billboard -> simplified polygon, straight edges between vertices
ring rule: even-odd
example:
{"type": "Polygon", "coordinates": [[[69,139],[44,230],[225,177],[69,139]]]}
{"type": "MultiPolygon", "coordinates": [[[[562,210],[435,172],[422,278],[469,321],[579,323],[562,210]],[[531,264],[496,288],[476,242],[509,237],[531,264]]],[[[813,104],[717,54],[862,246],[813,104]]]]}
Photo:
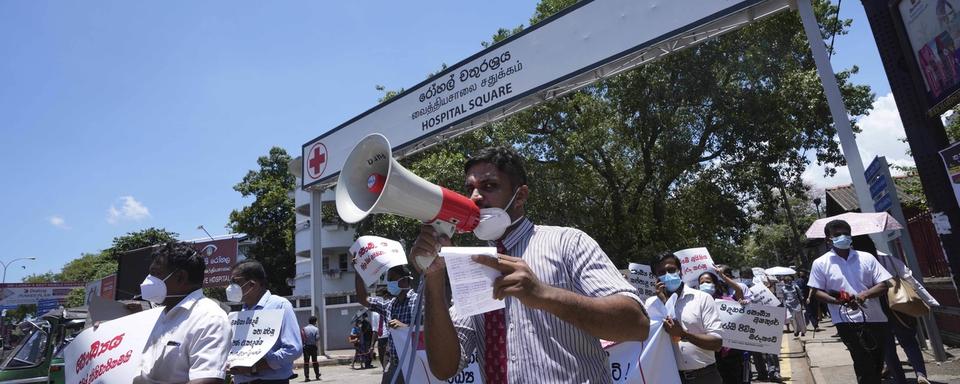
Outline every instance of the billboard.
{"type": "Polygon", "coordinates": [[[204,278],[203,287],[225,287],[230,284],[230,277],[231,269],[237,263],[239,239],[235,238],[204,241],[198,241],[193,243],[194,248],[204,256],[206,267],[204,278]]]}
{"type": "Polygon", "coordinates": [[[787,9],[789,2],[781,0],[702,0],[645,2],[632,0],[583,0],[563,10],[556,15],[445,69],[436,75],[312,140],[302,146],[302,186],[333,185],[346,158],[359,139],[373,133],[382,133],[394,147],[394,155],[401,157],[497,120],[535,104],[583,87],[598,80],[633,68],[661,56],[734,30],[747,23],[787,9]]]}
{"type": "MultiPolygon", "coordinates": [[[[152,246],[129,251],[120,255],[117,275],[106,278],[101,285],[101,289],[105,292],[113,291],[113,295],[101,297],[118,300],[129,300],[140,294],[139,287],[148,274],[156,246],[152,246]]],[[[230,271],[237,261],[239,250],[239,238],[226,238],[226,239],[189,241],[195,250],[204,256],[206,264],[203,287],[224,287],[229,285],[230,271]]]]}
{"type": "Polygon", "coordinates": [[[0,306],[8,307],[22,305],[37,304],[42,300],[56,299],[63,303],[65,299],[74,288],[84,288],[84,283],[6,283],[0,285],[0,306]]]}
{"type": "Polygon", "coordinates": [[[960,0],[900,0],[896,7],[901,19],[903,31],[920,74],[926,95],[929,115],[938,115],[950,108],[960,97],[960,47],[960,0]]]}

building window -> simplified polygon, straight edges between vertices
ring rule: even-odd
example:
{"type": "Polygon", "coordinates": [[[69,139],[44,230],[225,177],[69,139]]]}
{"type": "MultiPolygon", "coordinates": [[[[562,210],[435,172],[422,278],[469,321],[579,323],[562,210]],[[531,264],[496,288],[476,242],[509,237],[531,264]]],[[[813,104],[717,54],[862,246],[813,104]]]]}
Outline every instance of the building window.
{"type": "Polygon", "coordinates": [[[329,269],[329,257],[325,256],[323,256],[322,259],[322,270],[324,271],[328,271],[329,269]]]}
{"type": "Polygon", "coordinates": [[[330,305],[345,304],[347,303],[347,296],[333,296],[329,297],[325,298],[326,305],[330,305]]]}
{"type": "Polygon", "coordinates": [[[339,257],[339,265],[340,271],[348,271],[349,265],[349,258],[348,254],[341,254],[339,257]]]}
{"type": "Polygon", "coordinates": [[[310,298],[303,298],[305,299],[300,299],[300,307],[311,307],[312,303],[310,298]]]}
{"type": "Polygon", "coordinates": [[[356,294],[351,294],[353,295],[349,295],[349,302],[351,303],[355,303],[359,302],[358,297],[356,294]]]}

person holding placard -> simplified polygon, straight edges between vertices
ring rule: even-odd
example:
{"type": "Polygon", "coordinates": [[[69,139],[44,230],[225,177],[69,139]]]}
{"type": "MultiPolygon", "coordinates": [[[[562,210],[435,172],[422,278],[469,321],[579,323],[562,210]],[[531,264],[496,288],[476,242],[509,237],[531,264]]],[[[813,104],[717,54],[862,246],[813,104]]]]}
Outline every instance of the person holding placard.
{"type": "MultiPolygon", "coordinates": [[[[525,205],[530,195],[522,157],[510,147],[495,147],[482,150],[466,162],[464,191],[481,209],[481,220],[473,234],[499,249],[497,257],[474,256],[472,260],[502,273],[493,284],[494,298],[504,300],[505,308],[471,316],[460,317],[454,308],[449,308],[446,266],[444,258],[436,258],[424,272],[426,295],[425,342],[431,371],[437,378],[448,379],[466,366],[469,356],[476,355],[486,383],[567,383],[574,382],[609,383],[611,379],[609,360],[600,343],[600,338],[612,341],[645,340],[649,331],[649,321],[635,288],[629,284],[592,238],[577,229],[535,225],[525,217],[525,205]]],[[[431,226],[423,226],[410,257],[435,257],[442,246],[450,246],[450,239],[437,233],[431,226]]]]}
{"type": "MultiPolygon", "coordinates": [[[[366,285],[358,274],[355,280],[355,287],[357,294],[358,303],[381,315],[385,319],[387,325],[391,328],[398,328],[407,327],[411,322],[417,295],[416,293],[410,290],[413,283],[412,271],[405,265],[398,265],[387,270],[387,288],[390,298],[376,297],[369,297],[366,285]]],[[[381,382],[385,384],[390,383],[396,371],[399,367],[399,356],[395,348],[396,344],[390,336],[390,359],[388,363],[388,369],[383,373],[381,382]]],[[[403,375],[398,376],[397,383],[403,383],[403,375]]]]}
{"type": "Polygon", "coordinates": [[[210,384],[223,383],[226,375],[226,362],[230,347],[232,329],[225,311],[214,301],[204,296],[202,287],[205,265],[203,257],[191,246],[185,243],[171,242],[161,246],[153,252],[153,260],[149,268],[149,274],[141,285],[141,298],[164,306],[164,310],[151,330],[142,354],[140,377],[134,378],[134,383],[175,383],[210,384]]]}
{"type": "MultiPolygon", "coordinates": [[[[724,384],[740,384],[749,380],[749,372],[745,373],[744,351],[732,348],[722,347],[715,355],[717,366],[724,384]]],[[[731,278],[720,279],[717,275],[711,272],[704,272],[698,278],[699,285],[698,289],[710,295],[716,300],[724,300],[747,303],[744,299],[744,290],[731,278]]],[[[725,267],[718,265],[716,269],[723,277],[725,267]]]]}
{"type": "Polygon", "coordinates": [[[675,309],[678,318],[666,318],[663,325],[672,338],[675,357],[682,384],[712,384],[719,383],[723,380],[717,367],[715,353],[722,349],[721,324],[713,296],[702,291],[688,287],[683,282],[680,259],[672,253],[666,252],[656,256],[651,264],[654,273],[658,278],[657,287],[658,295],[647,299],[648,304],[654,300],[667,301],[668,296],[674,293],[678,296],[675,309]]]}
{"type": "Polygon", "coordinates": [[[255,260],[247,259],[234,266],[231,272],[231,284],[226,291],[228,301],[241,302],[243,310],[259,310],[278,309],[283,311],[283,318],[277,340],[266,355],[250,367],[240,366],[229,367],[229,371],[234,377],[235,383],[286,384],[293,375],[294,361],[301,356],[303,348],[297,320],[290,301],[280,296],[273,295],[267,288],[267,279],[265,270],[262,264],[255,260]]]}
{"type": "Polygon", "coordinates": [[[883,346],[887,331],[885,327],[888,320],[882,309],[879,297],[886,294],[888,287],[892,286],[892,277],[876,259],[873,255],[852,249],[851,226],[843,220],[833,220],[826,224],[824,231],[831,250],[818,258],[812,264],[808,286],[815,291],[816,298],[828,304],[832,322],[836,325],[840,337],[850,353],[859,383],[880,383],[884,356],[883,346]]]}

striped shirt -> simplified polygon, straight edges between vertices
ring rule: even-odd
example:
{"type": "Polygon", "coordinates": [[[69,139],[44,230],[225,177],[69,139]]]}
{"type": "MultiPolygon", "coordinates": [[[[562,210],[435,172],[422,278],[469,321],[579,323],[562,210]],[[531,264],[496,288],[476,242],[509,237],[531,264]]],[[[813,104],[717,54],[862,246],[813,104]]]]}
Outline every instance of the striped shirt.
{"type": "MultiPolygon", "coordinates": [[[[597,338],[548,312],[525,307],[515,297],[507,297],[505,315],[507,325],[508,381],[512,383],[611,383],[610,366],[607,355],[597,338]]],[[[604,297],[616,294],[622,294],[642,303],[635,288],[627,282],[596,242],[582,231],[572,228],[535,225],[526,218],[501,241],[508,254],[522,258],[541,282],[588,297],[604,297]]],[[[476,358],[481,368],[484,363],[484,318],[482,314],[468,317],[459,317],[454,307],[450,310],[461,346],[460,369],[465,368],[470,358],[476,358]]]]}

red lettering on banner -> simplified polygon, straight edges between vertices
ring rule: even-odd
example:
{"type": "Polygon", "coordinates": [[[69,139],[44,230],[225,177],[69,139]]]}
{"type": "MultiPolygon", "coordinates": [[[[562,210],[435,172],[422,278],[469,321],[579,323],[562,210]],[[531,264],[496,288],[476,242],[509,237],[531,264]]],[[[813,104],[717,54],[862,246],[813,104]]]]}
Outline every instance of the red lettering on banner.
{"type": "Polygon", "coordinates": [[[76,373],[78,373],[86,367],[92,360],[106,352],[118,347],[122,342],[124,334],[120,334],[109,340],[103,342],[95,341],[90,345],[89,351],[83,353],[78,359],[76,363],[76,373]]]}

